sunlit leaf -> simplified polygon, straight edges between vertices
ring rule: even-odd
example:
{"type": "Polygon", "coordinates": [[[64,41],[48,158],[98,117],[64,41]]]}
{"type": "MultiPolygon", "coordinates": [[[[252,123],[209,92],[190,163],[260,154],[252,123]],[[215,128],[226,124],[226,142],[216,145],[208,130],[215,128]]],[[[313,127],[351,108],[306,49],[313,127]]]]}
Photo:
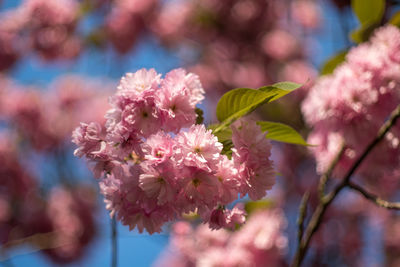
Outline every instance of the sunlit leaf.
{"type": "Polygon", "coordinates": [[[379,25],[380,24],[374,23],[366,23],[359,28],[351,32],[350,35],[351,40],[358,44],[366,41],[370,39],[369,38],[373,32],[379,25]]]}
{"type": "Polygon", "coordinates": [[[260,106],[266,103],[271,102],[280,98],[298,88],[302,86],[299,84],[288,82],[282,82],[269,86],[262,87],[257,90],[246,88],[240,88],[232,90],[222,96],[217,105],[217,117],[220,122],[222,122],[214,131],[218,132],[225,128],[237,119],[250,113],[260,106]]]}
{"type": "Polygon", "coordinates": [[[204,120],[203,114],[204,114],[203,110],[199,108],[195,108],[196,116],[197,114],[196,119],[196,124],[202,124],[204,120]]]}
{"type": "Polygon", "coordinates": [[[330,58],[326,61],[321,69],[321,74],[324,75],[331,74],[337,66],[344,62],[348,51],[346,50],[347,51],[342,51],[330,58]]]}
{"type": "Polygon", "coordinates": [[[389,22],[391,24],[396,25],[394,26],[400,27],[400,11],[399,11],[395,13],[391,18],[389,22]]]}
{"type": "Polygon", "coordinates": [[[362,25],[363,25],[367,23],[379,23],[381,20],[383,16],[385,8],[385,0],[352,0],[351,4],[352,6],[353,11],[356,15],[362,25]]]}
{"type": "Polygon", "coordinates": [[[297,131],[291,127],[287,125],[281,123],[264,121],[258,121],[257,123],[261,128],[263,132],[267,131],[266,138],[276,141],[293,144],[301,145],[305,145],[305,146],[309,145],[297,131]]]}
{"type": "Polygon", "coordinates": [[[218,128],[221,125],[217,124],[213,124],[208,126],[209,127],[207,128],[212,130],[214,135],[217,136],[219,142],[224,142],[222,141],[230,140],[232,136],[232,130],[228,127],[215,133],[214,134],[214,130],[218,128]]]}
{"type": "Polygon", "coordinates": [[[256,211],[270,209],[273,205],[272,201],[268,200],[261,200],[257,201],[250,201],[245,204],[245,210],[248,215],[256,211]]]}

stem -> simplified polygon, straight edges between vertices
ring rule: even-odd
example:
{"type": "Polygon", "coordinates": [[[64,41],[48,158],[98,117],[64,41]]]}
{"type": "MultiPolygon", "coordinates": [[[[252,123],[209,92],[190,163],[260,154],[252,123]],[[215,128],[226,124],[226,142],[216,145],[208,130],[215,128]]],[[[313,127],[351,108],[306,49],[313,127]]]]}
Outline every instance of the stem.
{"type": "Polygon", "coordinates": [[[111,267],[117,267],[118,250],[117,237],[117,225],[115,217],[114,216],[111,220],[111,231],[112,229],[111,238],[111,247],[112,245],[111,254],[111,267]]]}
{"type": "Polygon", "coordinates": [[[349,182],[348,187],[358,192],[363,195],[366,199],[371,201],[377,205],[379,206],[387,209],[400,210],[400,202],[390,202],[382,199],[374,194],[367,191],[360,186],[351,182],[349,182]]]}
{"type": "Polygon", "coordinates": [[[326,171],[320,178],[320,182],[318,188],[318,190],[321,202],[325,196],[325,192],[326,184],[334,169],[338,163],[342,156],[344,152],[345,148],[345,144],[343,143],[342,142],[341,147],[338,153],[331,163],[326,171]]]}
{"type": "Polygon", "coordinates": [[[350,180],[352,176],[364,160],[378,143],[383,139],[386,134],[396,122],[400,115],[400,105],[398,105],[395,110],[391,114],[389,120],[383,124],[378,133],[376,137],[367,147],[348,172],[341,182],[336,186],[332,192],[327,195],[323,197],[312,216],[310,221],[307,227],[305,232],[304,237],[300,245],[297,249],[292,265],[294,267],[299,267],[304,259],[305,256],[308,250],[311,239],[316,231],[317,231],[322,221],[322,219],[326,211],[329,206],[341,191],[345,187],[349,186],[350,180]]]}
{"type": "Polygon", "coordinates": [[[298,228],[298,246],[300,246],[302,240],[304,229],[304,222],[305,218],[307,215],[307,205],[309,197],[309,192],[306,192],[303,196],[301,202],[299,210],[299,217],[297,222],[298,228]]]}

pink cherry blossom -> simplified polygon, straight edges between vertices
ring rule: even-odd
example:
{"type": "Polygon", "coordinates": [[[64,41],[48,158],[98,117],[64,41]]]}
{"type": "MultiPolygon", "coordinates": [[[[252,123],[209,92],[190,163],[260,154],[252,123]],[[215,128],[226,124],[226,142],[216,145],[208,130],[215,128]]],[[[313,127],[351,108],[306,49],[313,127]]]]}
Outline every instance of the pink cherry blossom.
{"type": "Polygon", "coordinates": [[[204,92],[197,75],[178,69],[170,72],[163,78],[153,70],[141,69],[122,78],[116,93],[110,99],[111,108],[107,111],[104,126],[97,123],[83,123],[73,132],[73,142],[78,146],[74,155],[87,158],[95,175],[100,178],[100,191],[104,195],[106,206],[110,213],[131,229],[137,228],[141,232],[145,230],[151,234],[160,231],[165,223],[180,218],[186,213],[196,213],[213,228],[233,228],[245,222],[245,212],[236,205],[232,210],[224,208],[242,195],[248,194],[251,198],[258,199],[264,196],[266,190],[271,188],[274,176],[270,156],[270,145],[259,127],[253,122],[243,120],[234,128],[233,141],[235,146],[233,160],[221,154],[223,146],[215,135],[203,125],[195,125],[195,107],[202,101],[204,92]]]}
{"type": "Polygon", "coordinates": [[[266,195],[266,190],[271,189],[275,181],[275,175],[272,166],[272,162],[269,158],[271,154],[271,146],[269,142],[265,137],[265,133],[263,133],[258,125],[253,121],[246,120],[242,119],[232,126],[232,140],[234,145],[233,156],[234,164],[239,171],[240,179],[242,180],[241,191],[242,194],[249,194],[250,198],[254,200],[258,200],[266,195]]]}
{"type": "MultiPolygon", "coordinates": [[[[132,100],[138,100],[148,95],[152,95],[158,88],[161,81],[161,75],[156,73],[157,72],[153,69],[148,70],[144,69],[140,69],[134,73],[128,73],[123,77],[121,78],[120,85],[118,86],[116,95],[121,97],[127,101],[132,100]]],[[[121,105],[122,103],[116,102],[121,105]]]]}
{"type": "Polygon", "coordinates": [[[144,157],[149,164],[153,164],[157,165],[167,161],[173,156],[173,151],[175,147],[175,140],[169,135],[162,131],[160,131],[155,134],[150,136],[146,140],[142,145],[142,149],[145,156],[144,157]]]}
{"type": "MultiPolygon", "coordinates": [[[[336,68],[333,74],[321,77],[310,90],[302,105],[302,111],[308,124],[314,127],[309,139],[310,143],[315,142],[321,146],[311,149],[316,158],[319,172],[325,171],[330,162],[338,152],[337,140],[342,140],[346,147],[342,159],[339,163],[338,173],[344,173],[376,135],[380,127],[400,100],[400,95],[398,91],[400,84],[399,65],[398,56],[395,51],[400,50],[400,32],[396,27],[388,25],[377,29],[369,41],[351,49],[346,57],[346,61],[336,68]]],[[[390,138],[379,144],[377,149],[386,153],[373,153],[361,167],[359,172],[366,176],[380,175],[379,170],[398,168],[400,164],[398,157],[389,156],[398,151],[397,134],[392,133],[390,138]]]]}
{"type": "Polygon", "coordinates": [[[157,204],[162,205],[169,201],[169,203],[173,202],[177,194],[177,187],[172,183],[175,183],[174,176],[174,172],[169,169],[165,168],[154,168],[148,167],[144,169],[144,173],[140,175],[139,180],[139,185],[142,190],[146,193],[147,197],[157,199],[157,204]]]}
{"type": "Polygon", "coordinates": [[[166,76],[163,82],[163,86],[168,88],[172,91],[183,91],[185,95],[189,96],[189,102],[192,107],[195,107],[195,105],[200,103],[204,98],[204,94],[205,92],[201,84],[198,76],[192,73],[188,73],[183,69],[176,69],[169,72],[166,76]]]}
{"type": "Polygon", "coordinates": [[[103,145],[102,144],[102,129],[100,124],[94,122],[89,124],[81,123],[80,127],[74,131],[72,136],[72,140],[75,144],[79,146],[74,152],[75,156],[81,157],[88,154],[90,158],[92,153],[101,150],[103,145]]]}
{"type": "Polygon", "coordinates": [[[295,53],[297,49],[298,44],[296,38],[290,33],[283,30],[275,30],[270,32],[269,32],[263,37],[262,42],[262,48],[265,54],[275,59],[280,60],[285,60],[295,53]]]}
{"type": "Polygon", "coordinates": [[[205,125],[192,125],[187,132],[180,132],[176,137],[177,145],[177,149],[176,153],[179,161],[187,166],[197,167],[205,170],[210,171],[215,168],[216,165],[220,159],[220,153],[222,149],[222,144],[218,142],[218,138],[213,135],[211,130],[206,130],[205,125]]]}
{"type": "Polygon", "coordinates": [[[288,242],[283,230],[286,226],[286,222],[281,210],[266,210],[256,212],[251,215],[247,223],[238,230],[229,232],[223,229],[213,231],[201,224],[194,229],[187,223],[181,222],[176,223],[172,229],[172,235],[167,256],[158,260],[156,266],[174,266],[222,266],[226,267],[243,266],[254,266],[258,267],[267,265],[281,267],[286,266],[283,258],[288,242]]]}
{"type": "Polygon", "coordinates": [[[220,207],[213,210],[210,215],[209,222],[210,228],[213,229],[227,228],[233,230],[234,230],[236,226],[242,225],[245,221],[245,217],[246,213],[243,206],[244,205],[238,204],[231,210],[230,210],[220,207]]]}
{"type": "Polygon", "coordinates": [[[141,100],[137,100],[125,106],[121,114],[121,122],[122,126],[126,127],[129,131],[137,133],[144,137],[147,137],[157,132],[161,124],[162,120],[160,111],[156,105],[153,98],[148,98],[141,100]]]}

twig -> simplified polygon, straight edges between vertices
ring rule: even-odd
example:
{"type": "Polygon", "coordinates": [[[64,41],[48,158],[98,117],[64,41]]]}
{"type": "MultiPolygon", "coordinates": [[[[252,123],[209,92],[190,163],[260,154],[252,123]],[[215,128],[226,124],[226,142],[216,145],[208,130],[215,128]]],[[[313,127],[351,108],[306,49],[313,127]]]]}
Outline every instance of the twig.
{"type": "Polygon", "coordinates": [[[367,199],[379,206],[387,209],[400,210],[400,202],[390,202],[382,199],[374,194],[367,191],[360,186],[354,183],[350,182],[349,182],[348,186],[352,189],[360,193],[361,194],[367,199]]]}
{"type": "Polygon", "coordinates": [[[299,209],[299,217],[297,222],[298,228],[298,246],[300,246],[302,240],[304,229],[304,221],[307,215],[307,205],[309,197],[309,192],[307,192],[303,195],[299,209]]]}
{"type": "Polygon", "coordinates": [[[376,137],[367,147],[348,172],[342,181],[342,182],[337,185],[332,192],[327,195],[323,197],[312,216],[310,221],[305,231],[304,238],[301,243],[296,252],[295,257],[292,263],[292,267],[299,267],[301,264],[307,252],[311,239],[316,231],[317,231],[322,221],[322,219],[328,207],[341,191],[344,188],[349,185],[350,180],[352,176],[364,160],[378,143],[383,139],[386,134],[396,122],[400,115],[400,105],[398,105],[395,110],[391,114],[390,119],[382,125],[376,137]]]}
{"type": "Polygon", "coordinates": [[[111,231],[112,229],[111,236],[111,267],[117,267],[118,252],[117,235],[117,226],[116,219],[114,216],[111,220],[111,231]]]}
{"type": "Polygon", "coordinates": [[[338,153],[331,163],[326,171],[320,178],[319,187],[318,185],[318,190],[321,202],[325,196],[325,192],[326,184],[334,169],[338,163],[342,156],[345,150],[345,145],[346,144],[342,143],[340,149],[338,153]]]}

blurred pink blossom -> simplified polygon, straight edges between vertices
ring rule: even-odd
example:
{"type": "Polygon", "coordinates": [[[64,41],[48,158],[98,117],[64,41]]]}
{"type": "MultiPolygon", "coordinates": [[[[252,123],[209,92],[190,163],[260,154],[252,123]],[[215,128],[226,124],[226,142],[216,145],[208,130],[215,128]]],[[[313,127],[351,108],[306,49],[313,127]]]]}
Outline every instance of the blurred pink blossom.
{"type": "MultiPolygon", "coordinates": [[[[329,131],[331,136],[336,136],[344,141],[346,148],[342,162],[347,161],[354,161],[377,134],[378,130],[390,113],[400,101],[400,95],[398,91],[400,84],[399,66],[400,60],[396,53],[400,48],[400,32],[396,27],[388,25],[376,30],[370,41],[362,44],[350,50],[344,63],[337,67],[332,75],[324,76],[317,81],[302,105],[302,110],[308,124],[314,127],[311,137],[310,142],[315,141],[319,148],[312,149],[316,157],[319,171],[323,172],[326,168],[329,160],[337,152],[337,144],[327,141],[326,135],[329,131]]],[[[363,164],[360,171],[365,176],[383,175],[382,170],[400,168],[399,154],[400,150],[396,127],[395,127],[367,160],[369,162],[363,164]]],[[[340,164],[342,172],[348,168],[349,164],[340,164]]]]}
{"type": "Polygon", "coordinates": [[[231,232],[221,229],[214,232],[203,225],[199,225],[194,230],[188,223],[182,222],[176,223],[173,227],[171,241],[165,256],[160,259],[156,262],[155,266],[222,266],[226,267],[241,266],[280,266],[286,266],[283,260],[283,255],[287,247],[288,243],[287,239],[282,231],[286,226],[286,222],[281,211],[277,210],[267,210],[256,212],[252,214],[246,224],[236,231],[231,232]]]}

